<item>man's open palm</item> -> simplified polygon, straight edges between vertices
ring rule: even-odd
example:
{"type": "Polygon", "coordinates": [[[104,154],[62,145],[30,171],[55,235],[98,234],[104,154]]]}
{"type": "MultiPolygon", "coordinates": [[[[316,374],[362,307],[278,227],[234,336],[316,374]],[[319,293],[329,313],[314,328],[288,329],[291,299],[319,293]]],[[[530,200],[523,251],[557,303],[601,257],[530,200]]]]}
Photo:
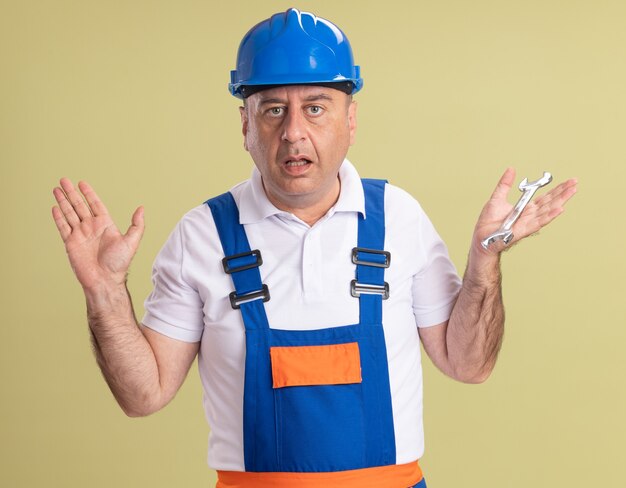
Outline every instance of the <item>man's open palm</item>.
{"type": "Polygon", "coordinates": [[[132,217],[132,222],[126,233],[122,234],[113,222],[105,206],[88,183],[79,181],[78,187],[82,193],[81,195],[68,178],[61,178],[59,187],[54,188],[53,193],[58,204],[51,209],[55,223],[64,242],[70,263],[83,288],[90,289],[106,283],[124,284],[130,263],[137,250],[144,228],[143,207],[137,208],[132,217]]]}

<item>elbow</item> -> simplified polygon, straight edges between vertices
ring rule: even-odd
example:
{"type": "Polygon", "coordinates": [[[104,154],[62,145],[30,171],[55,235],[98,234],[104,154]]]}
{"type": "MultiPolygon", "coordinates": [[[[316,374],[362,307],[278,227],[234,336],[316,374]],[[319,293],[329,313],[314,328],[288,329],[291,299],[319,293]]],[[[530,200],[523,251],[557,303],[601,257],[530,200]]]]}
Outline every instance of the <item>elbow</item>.
{"type": "Polygon", "coordinates": [[[450,376],[457,381],[467,384],[481,384],[487,381],[487,380],[491,375],[493,368],[485,368],[477,370],[471,370],[465,369],[457,370],[450,376]]]}
{"type": "Polygon", "coordinates": [[[131,408],[121,407],[125,415],[130,418],[136,418],[149,416],[152,412],[150,412],[145,410],[135,409],[131,408]]]}
{"type": "Polygon", "coordinates": [[[491,374],[491,372],[486,372],[488,373],[483,373],[471,376],[470,376],[459,378],[459,381],[466,384],[481,384],[487,381],[491,374]]]}
{"type": "Polygon", "coordinates": [[[127,417],[132,418],[146,417],[154,413],[160,409],[155,408],[132,406],[125,406],[120,404],[121,409],[127,417]]]}
{"type": "Polygon", "coordinates": [[[120,407],[125,415],[131,418],[146,417],[160,410],[163,407],[158,402],[145,399],[142,401],[124,401],[120,398],[116,398],[120,407]]]}

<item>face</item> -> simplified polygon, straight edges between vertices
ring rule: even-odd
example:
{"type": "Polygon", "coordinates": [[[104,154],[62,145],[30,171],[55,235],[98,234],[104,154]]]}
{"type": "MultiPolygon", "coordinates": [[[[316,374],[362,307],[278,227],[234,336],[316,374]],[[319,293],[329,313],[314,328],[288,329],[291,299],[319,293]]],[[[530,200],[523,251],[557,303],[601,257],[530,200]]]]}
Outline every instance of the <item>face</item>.
{"type": "Polygon", "coordinates": [[[324,212],[334,204],[339,194],[338,170],[354,140],[356,128],[356,103],[346,94],[333,88],[299,85],[274,88],[255,93],[247,99],[246,107],[240,108],[245,148],[251,155],[262,176],[266,193],[273,204],[284,210],[305,209],[311,207],[325,207],[324,212]]]}

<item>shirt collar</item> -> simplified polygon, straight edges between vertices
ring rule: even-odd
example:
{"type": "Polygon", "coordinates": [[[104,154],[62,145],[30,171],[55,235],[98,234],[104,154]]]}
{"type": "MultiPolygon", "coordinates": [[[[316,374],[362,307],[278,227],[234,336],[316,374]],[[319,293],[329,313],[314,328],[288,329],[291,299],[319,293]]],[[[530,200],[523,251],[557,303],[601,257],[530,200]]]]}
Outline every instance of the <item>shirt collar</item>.
{"type": "MultiPolygon", "coordinates": [[[[288,213],[277,208],[269,201],[264,189],[260,172],[255,166],[248,184],[242,190],[238,203],[241,224],[252,224],[277,214],[289,215],[288,213]]],[[[336,203],[329,211],[330,215],[336,212],[360,212],[365,218],[365,211],[364,192],[360,178],[355,168],[346,158],[339,169],[339,176],[341,183],[340,195],[336,203]]]]}

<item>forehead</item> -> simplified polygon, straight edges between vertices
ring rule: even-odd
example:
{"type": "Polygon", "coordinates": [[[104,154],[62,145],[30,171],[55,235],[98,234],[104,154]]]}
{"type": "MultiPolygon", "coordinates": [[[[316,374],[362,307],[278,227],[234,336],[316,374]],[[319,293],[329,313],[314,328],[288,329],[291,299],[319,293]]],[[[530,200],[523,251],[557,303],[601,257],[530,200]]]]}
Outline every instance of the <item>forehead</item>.
{"type": "Polygon", "coordinates": [[[313,101],[326,101],[330,103],[338,103],[347,99],[348,95],[336,89],[322,86],[300,85],[290,85],[286,86],[275,87],[255,93],[248,98],[248,102],[257,105],[262,105],[270,103],[301,103],[313,101]]]}

